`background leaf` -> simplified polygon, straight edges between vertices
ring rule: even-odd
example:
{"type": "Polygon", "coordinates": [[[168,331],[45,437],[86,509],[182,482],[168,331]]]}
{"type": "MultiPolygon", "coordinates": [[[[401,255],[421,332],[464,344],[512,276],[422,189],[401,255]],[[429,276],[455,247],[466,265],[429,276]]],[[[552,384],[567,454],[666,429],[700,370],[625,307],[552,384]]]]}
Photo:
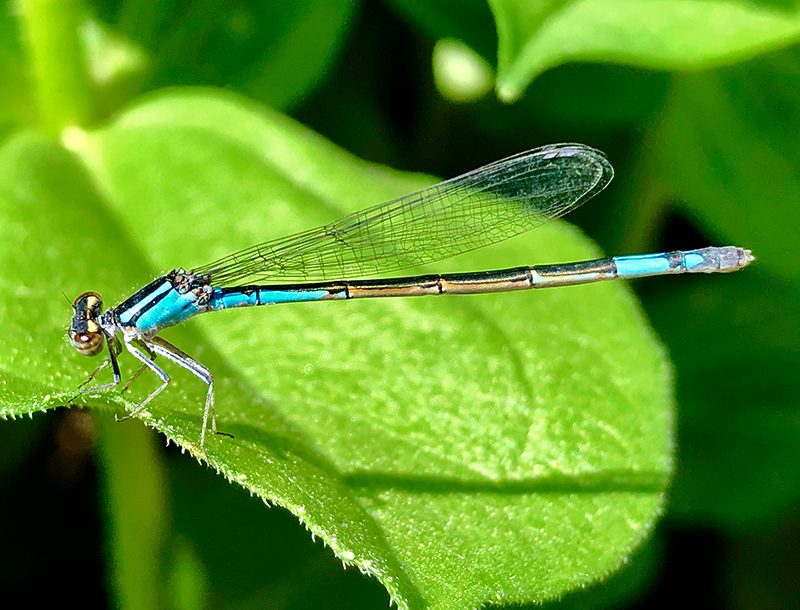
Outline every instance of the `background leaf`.
{"type": "Polygon", "coordinates": [[[645,4],[636,0],[563,0],[547,3],[532,3],[521,0],[489,0],[498,30],[498,95],[507,102],[516,100],[535,77],[549,68],[565,62],[590,61],[628,63],[649,68],[672,69],[703,69],[735,62],[794,43],[800,35],[800,14],[794,5],[777,6],[766,3],[731,0],[651,0],[645,4]]]}
{"type": "Polygon", "coordinates": [[[687,207],[690,213],[706,226],[717,227],[734,241],[746,238],[759,253],[760,264],[767,266],[771,273],[796,282],[800,277],[800,254],[794,249],[786,249],[784,242],[774,238],[786,231],[786,227],[800,226],[800,209],[782,203],[800,197],[800,180],[795,169],[800,158],[794,145],[793,133],[800,128],[800,117],[790,110],[800,102],[800,76],[796,70],[800,55],[794,50],[746,66],[699,76],[684,76],[674,83],[670,105],[657,139],[653,141],[652,153],[675,200],[687,207]]]}
{"type": "MultiPolygon", "coordinates": [[[[317,87],[334,61],[358,6],[356,0],[312,1],[288,3],[219,2],[215,0],[196,2],[178,1],[167,5],[137,0],[120,0],[113,2],[92,2],[95,15],[116,36],[144,52],[139,81],[145,90],[171,84],[220,86],[237,90],[273,106],[283,108],[295,105],[317,87]]],[[[103,62],[108,48],[100,47],[93,58],[93,62],[103,62]]],[[[107,87],[119,86],[111,82],[107,87]]]]}
{"type": "Polygon", "coordinates": [[[462,40],[494,64],[497,46],[497,35],[491,21],[491,13],[485,0],[440,0],[436,2],[427,2],[423,0],[386,0],[388,4],[400,15],[414,24],[427,35],[433,39],[452,38],[462,40]]]}
{"type": "Polygon", "coordinates": [[[800,56],[795,48],[744,64],[699,75],[684,75],[673,80],[668,107],[640,152],[643,162],[639,177],[644,188],[629,199],[631,224],[652,232],[637,242],[628,229],[628,248],[649,247],[660,223],[670,223],[664,211],[694,224],[721,241],[747,241],[758,254],[758,264],[751,273],[715,285],[690,286],[679,296],[654,283],[645,294],[645,305],[661,335],[671,337],[670,348],[678,368],[677,396],[684,409],[678,428],[682,436],[680,464],[672,496],[673,514],[684,521],[714,523],[741,532],[758,524],[773,523],[800,499],[794,459],[800,440],[797,418],[797,391],[794,379],[800,360],[797,258],[793,228],[800,220],[796,206],[786,204],[800,197],[792,135],[798,129],[796,85],[800,56]],[[677,320],[674,312],[685,306],[687,298],[693,303],[693,315],[677,320]],[[726,379],[726,391],[721,391],[710,379],[726,379]]]}
{"type": "Polygon", "coordinates": [[[9,11],[0,11],[0,73],[3,77],[0,81],[0,133],[12,129],[19,124],[33,124],[32,115],[33,104],[28,94],[29,90],[29,75],[22,60],[22,48],[14,17],[9,11]]]}

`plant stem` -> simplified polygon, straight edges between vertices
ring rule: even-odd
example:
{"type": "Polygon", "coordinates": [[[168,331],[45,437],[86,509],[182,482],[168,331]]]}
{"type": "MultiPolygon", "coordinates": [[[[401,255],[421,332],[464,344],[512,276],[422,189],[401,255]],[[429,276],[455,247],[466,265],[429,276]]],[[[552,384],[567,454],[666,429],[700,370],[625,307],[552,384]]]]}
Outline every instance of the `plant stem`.
{"type": "Polygon", "coordinates": [[[21,0],[22,12],[22,24],[27,41],[37,92],[40,120],[44,129],[56,136],[69,126],[84,126],[90,121],[92,114],[92,95],[90,79],[80,33],[85,14],[82,0],[21,0]]]}
{"type": "Polygon", "coordinates": [[[153,434],[137,421],[121,425],[105,414],[97,418],[100,424],[100,454],[104,487],[103,504],[105,509],[109,581],[113,606],[122,610],[156,610],[160,605],[162,555],[168,530],[168,505],[164,468],[154,444],[153,434]]]}

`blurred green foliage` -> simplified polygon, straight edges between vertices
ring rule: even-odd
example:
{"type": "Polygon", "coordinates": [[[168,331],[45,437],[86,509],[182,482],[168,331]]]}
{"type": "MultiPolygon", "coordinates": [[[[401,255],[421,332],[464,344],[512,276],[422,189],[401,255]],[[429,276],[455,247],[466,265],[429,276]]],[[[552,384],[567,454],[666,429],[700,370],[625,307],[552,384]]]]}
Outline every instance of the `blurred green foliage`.
{"type": "MultiPolygon", "coordinates": [[[[258,355],[246,347],[253,320],[205,320],[172,334],[217,372],[242,409],[230,421],[254,421],[255,434],[236,428],[239,443],[224,443],[215,464],[229,477],[254,474],[252,450],[274,471],[244,485],[295,510],[314,500],[323,508],[304,518],[346,559],[354,539],[375,550],[375,570],[397,602],[442,607],[565,596],[552,607],[652,605],[691,597],[698,605],[749,608],[797,606],[799,591],[790,583],[800,553],[800,460],[800,303],[797,154],[800,11],[796,3],[735,0],[575,1],[474,0],[261,3],[21,0],[4,4],[0,13],[0,199],[3,205],[2,393],[6,415],[64,405],[82,369],[62,338],[68,307],[56,291],[92,288],[122,296],[166,265],[197,262],[264,238],[265,229],[294,230],[406,191],[429,181],[358,162],[268,107],[290,115],[357,156],[405,169],[449,176],[517,151],[554,141],[582,141],[606,150],[618,173],[603,199],[571,216],[610,254],[732,243],[754,249],[758,262],[737,276],[644,280],[633,285],[674,366],[677,429],[676,468],[662,525],[617,574],[572,594],[569,585],[604,576],[637,538],[579,528],[605,511],[627,517],[629,507],[587,494],[563,494],[535,507],[552,533],[548,512],[573,519],[571,554],[558,551],[535,583],[534,540],[502,545],[478,506],[388,489],[357,499],[351,494],[362,482],[331,483],[325,467],[290,469],[299,427],[324,447],[327,458],[374,464],[385,458],[423,475],[425,462],[413,443],[383,444],[383,453],[347,426],[346,411],[309,402],[316,392],[356,383],[365,373],[378,394],[400,393],[388,371],[394,363],[418,396],[425,391],[424,376],[448,358],[443,345],[426,345],[431,361],[414,361],[414,350],[398,342],[396,359],[375,367],[381,355],[344,342],[336,353],[335,331],[384,328],[413,342],[425,338],[406,327],[436,319],[469,324],[460,304],[367,307],[362,319],[329,310],[288,308],[259,317],[258,355]],[[442,521],[420,519],[428,504],[430,513],[488,526],[452,543],[459,552],[435,565],[442,521]],[[433,64],[435,43],[457,39],[492,68],[469,72],[469,50],[433,64]],[[235,244],[217,236],[273,198],[269,216],[239,227],[235,244]],[[434,73],[495,80],[440,92],[434,73]],[[356,368],[300,371],[316,352],[356,368]],[[288,363],[259,361],[271,343],[288,353],[288,363]],[[219,332],[232,339],[230,351],[202,347],[219,332]],[[264,395],[282,396],[283,416],[263,402],[264,395]],[[176,210],[191,218],[175,241],[176,210]],[[492,572],[492,552],[500,574],[524,581],[500,583],[492,572]],[[463,591],[452,593],[463,564],[463,591]]],[[[140,426],[64,410],[60,415],[0,425],[4,521],[12,524],[0,583],[34,601],[74,598],[87,605],[373,608],[389,601],[378,582],[342,565],[285,511],[265,508],[172,448],[161,452],[140,426]],[[41,587],[42,573],[57,586],[41,587]]],[[[525,323],[512,332],[533,347],[523,362],[554,363],[545,373],[568,380],[570,367],[602,354],[596,387],[636,380],[640,401],[620,402],[614,421],[639,435],[620,464],[659,475],[636,505],[645,524],[651,518],[670,458],[662,442],[668,416],[658,358],[620,286],[597,294],[527,295],[525,323]],[[557,317],[592,350],[560,359],[557,317]]],[[[571,231],[557,227],[464,262],[486,268],[502,259],[509,265],[585,256],[588,246],[571,231]]],[[[201,389],[178,375],[175,389],[149,422],[191,447],[201,389]]],[[[502,345],[492,359],[492,332],[475,330],[451,345],[471,363],[460,367],[481,386],[496,376],[481,369],[480,356],[503,363],[502,345]]],[[[514,317],[497,298],[475,306],[482,318],[513,329],[514,317]]],[[[554,401],[560,390],[521,367],[515,379],[554,401]]],[[[569,441],[561,460],[576,459],[578,417],[559,418],[569,441]]],[[[494,426],[491,397],[475,401],[474,430],[494,426]]],[[[618,455],[591,441],[591,468],[613,468],[618,455]]],[[[499,503],[491,509],[523,522],[536,519],[499,503]]],[[[99,406],[123,406],[136,400],[113,395],[99,406]]],[[[466,380],[454,380],[454,390],[470,393],[466,380]]]]}

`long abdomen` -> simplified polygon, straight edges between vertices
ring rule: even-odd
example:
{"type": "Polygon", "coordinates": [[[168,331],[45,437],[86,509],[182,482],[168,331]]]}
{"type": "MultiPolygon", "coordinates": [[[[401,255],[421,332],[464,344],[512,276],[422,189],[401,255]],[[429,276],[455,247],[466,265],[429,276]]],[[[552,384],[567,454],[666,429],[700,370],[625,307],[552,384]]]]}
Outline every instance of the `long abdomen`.
{"type": "Polygon", "coordinates": [[[745,266],[754,259],[749,251],[734,247],[710,247],[697,250],[617,257],[553,265],[543,265],[492,271],[436,275],[427,275],[388,279],[281,285],[251,286],[215,289],[209,305],[212,310],[280,303],[365,298],[436,295],[441,294],[474,294],[582,284],[614,279],[620,277],[628,278],[672,274],[730,272],[745,266]]]}

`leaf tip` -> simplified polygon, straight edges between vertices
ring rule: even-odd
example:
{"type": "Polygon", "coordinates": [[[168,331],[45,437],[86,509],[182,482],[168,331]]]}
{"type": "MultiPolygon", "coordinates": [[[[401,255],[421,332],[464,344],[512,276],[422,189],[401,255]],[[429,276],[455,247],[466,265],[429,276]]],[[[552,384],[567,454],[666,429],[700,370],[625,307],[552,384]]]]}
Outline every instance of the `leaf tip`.
{"type": "Polygon", "coordinates": [[[520,99],[522,95],[522,89],[515,85],[507,82],[498,81],[496,91],[498,99],[504,103],[509,104],[514,103],[520,99]]]}

